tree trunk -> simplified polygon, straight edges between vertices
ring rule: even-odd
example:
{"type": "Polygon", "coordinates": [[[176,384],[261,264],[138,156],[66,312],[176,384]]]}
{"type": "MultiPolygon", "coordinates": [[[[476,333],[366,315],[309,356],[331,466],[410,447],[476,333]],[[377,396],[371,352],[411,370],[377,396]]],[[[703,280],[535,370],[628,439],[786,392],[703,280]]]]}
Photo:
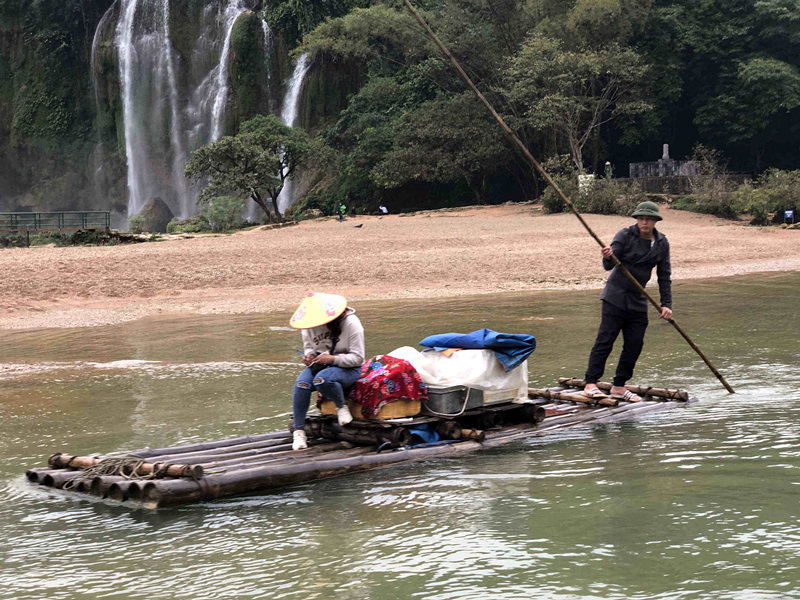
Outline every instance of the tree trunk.
{"type": "Polygon", "coordinates": [[[271,190],[270,194],[275,215],[276,215],[276,219],[279,223],[283,221],[283,215],[279,212],[278,207],[278,197],[281,190],[279,190],[272,192],[271,190]]]}
{"type": "Polygon", "coordinates": [[[486,203],[485,196],[485,179],[482,175],[472,176],[467,175],[465,178],[468,186],[473,193],[476,203],[481,205],[486,203]]]}
{"type": "Polygon", "coordinates": [[[251,196],[254,202],[260,206],[265,213],[267,220],[270,221],[272,220],[270,211],[267,205],[258,193],[253,193],[251,196]]]}

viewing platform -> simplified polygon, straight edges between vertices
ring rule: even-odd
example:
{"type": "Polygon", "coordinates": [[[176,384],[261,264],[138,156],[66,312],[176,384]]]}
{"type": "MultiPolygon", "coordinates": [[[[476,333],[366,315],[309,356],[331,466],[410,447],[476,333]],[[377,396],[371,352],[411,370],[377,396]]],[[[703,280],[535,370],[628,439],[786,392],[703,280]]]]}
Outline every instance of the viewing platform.
{"type": "Polygon", "coordinates": [[[80,230],[102,229],[106,231],[110,230],[110,211],[64,211],[62,212],[0,212],[0,232],[26,232],[49,231],[80,230]]]}

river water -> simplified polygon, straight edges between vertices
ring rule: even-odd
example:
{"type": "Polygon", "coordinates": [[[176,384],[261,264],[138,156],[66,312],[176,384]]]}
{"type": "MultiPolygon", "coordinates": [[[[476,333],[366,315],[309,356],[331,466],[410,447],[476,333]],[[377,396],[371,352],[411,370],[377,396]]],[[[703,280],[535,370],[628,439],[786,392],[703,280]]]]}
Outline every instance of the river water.
{"type": "MultiPolygon", "coordinates": [[[[589,426],[492,450],[336,478],[273,492],[154,511],[129,509],[98,501],[76,499],[28,485],[22,474],[58,450],[83,455],[224,438],[285,428],[290,417],[289,392],[298,368],[299,334],[286,326],[289,314],[148,319],[111,327],[0,332],[0,600],[129,599],[426,599],[769,599],[800,598],[800,345],[800,272],[676,284],[676,319],[738,392],[731,396],[671,326],[653,318],[634,382],[689,389],[700,402],[618,423],[589,426]]],[[[531,386],[553,385],[559,376],[581,376],[599,318],[598,291],[499,295],[430,301],[409,300],[356,306],[367,331],[368,356],[415,343],[428,334],[482,328],[536,335],[538,347],[528,362],[531,386]]]]}

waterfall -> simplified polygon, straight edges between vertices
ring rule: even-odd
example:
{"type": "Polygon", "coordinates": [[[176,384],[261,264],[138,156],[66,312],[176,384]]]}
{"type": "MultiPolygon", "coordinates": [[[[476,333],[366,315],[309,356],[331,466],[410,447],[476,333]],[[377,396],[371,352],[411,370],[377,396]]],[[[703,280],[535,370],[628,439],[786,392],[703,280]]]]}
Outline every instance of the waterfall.
{"type": "Polygon", "coordinates": [[[128,216],[136,215],[148,199],[158,196],[166,202],[177,217],[186,218],[196,211],[197,190],[187,184],[183,171],[191,151],[218,139],[222,135],[228,90],[228,61],[231,31],[236,18],[247,8],[244,0],[219,0],[208,4],[203,10],[200,34],[189,56],[181,58],[171,43],[169,27],[169,0],[120,0],[121,4],[113,41],[117,51],[122,102],[129,197],[128,216]]]}
{"type": "Polygon", "coordinates": [[[227,97],[228,63],[228,59],[230,48],[230,37],[234,21],[245,9],[240,0],[232,0],[224,12],[226,34],[224,40],[221,54],[216,69],[214,101],[212,115],[213,122],[212,124],[213,128],[210,142],[216,141],[222,134],[223,119],[225,104],[227,97]]]}
{"type": "MultiPolygon", "coordinates": [[[[300,93],[303,81],[309,67],[308,58],[308,54],[303,54],[298,59],[287,87],[287,91],[283,101],[280,117],[284,124],[290,126],[294,126],[296,121],[299,102],[300,93]]],[[[278,198],[278,209],[282,215],[296,200],[295,195],[294,184],[290,177],[284,181],[284,186],[278,198]]]]}

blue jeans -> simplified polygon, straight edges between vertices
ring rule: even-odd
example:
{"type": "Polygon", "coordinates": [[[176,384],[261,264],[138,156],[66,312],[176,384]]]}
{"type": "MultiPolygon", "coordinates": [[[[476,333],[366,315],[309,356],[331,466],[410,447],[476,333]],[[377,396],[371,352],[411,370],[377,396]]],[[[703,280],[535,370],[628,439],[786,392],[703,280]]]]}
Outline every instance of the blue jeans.
{"type": "Polygon", "coordinates": [[[307,366],[297,377],[293,393],[293,427],[297,429],[303,428],[310,403],[311,394],[313,390],[320,392],[324,397],[333,401],[338,409],[345,405],[345,392],[360,378],[361,372],[360,367],[344,368],[331,366],[319,371],[315,377],[307,366]]]}

